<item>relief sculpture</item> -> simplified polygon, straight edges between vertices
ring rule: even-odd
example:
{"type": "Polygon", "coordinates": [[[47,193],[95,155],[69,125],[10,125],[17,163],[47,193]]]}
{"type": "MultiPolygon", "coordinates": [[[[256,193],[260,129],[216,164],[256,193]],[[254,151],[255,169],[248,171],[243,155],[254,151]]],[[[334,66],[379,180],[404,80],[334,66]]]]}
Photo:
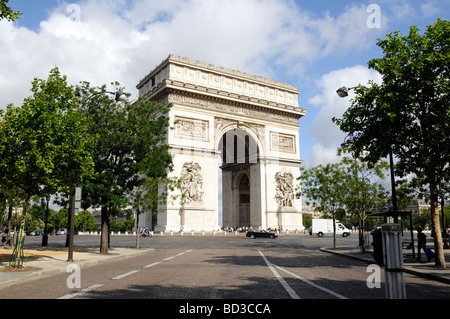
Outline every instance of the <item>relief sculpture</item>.
{"type": "Polygon", "coordinates": [[[280,171],[275,174],[276,189],[276,193],[275,197],[277,202],[279,206],[284,207],[293,207],[294,195],[294,183],[293,185],[294,177],[291,172],[287,172],[284,168],[280,171]]]}
{"type": "Polygon", "coordinates": [[[187,162],[182,166],[181,179],[181,190],[182,194],[181,203],[183,205],[188,205],[194,202],[202,203],[203,197],[203,181],[202,177],[201,168],[199,164],[194,162],[187,162]]]}

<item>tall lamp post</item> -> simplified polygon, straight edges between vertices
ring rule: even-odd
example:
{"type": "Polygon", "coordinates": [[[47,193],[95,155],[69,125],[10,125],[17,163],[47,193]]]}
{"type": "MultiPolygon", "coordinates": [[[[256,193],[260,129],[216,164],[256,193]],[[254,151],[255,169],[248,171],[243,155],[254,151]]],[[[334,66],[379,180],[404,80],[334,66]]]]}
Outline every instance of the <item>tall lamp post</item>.
{"type": "MultiPolygon", "coordinates": [[[[393,211],[394,219],[394,223],[398,223],[398,217],[397,202],[396,195],[395,182],[393,158],[392,150],[391,147],[389,151],[390,173],[391,179],[392,199],[393,211]]],[[[348,96],[349,89],[350,90],[357,88],[355,87],[348,88],[344,86],[343,86],[336,91],[338,95],[342,98],[344,98],[348,96]]]]}
{"type": "Polygon", "coordinates": [[[48,221],[49,207],[50,195],[47,195],[46,198],[46,209],[45,220],[45,224],[43,236],[42,241],[42,246],[47,246],[48,244],[48,221]]]}
{"type": "MultiPolygon", "coordinates": [[[[382,241],[385,269],[386,294],[388,299],[405,299],[406,295],[405,282],[403,270],[403,258],[401,242],[401,235],[402,231],[401,227],[398,223],[397,203],[396,196],[392,149],[390,146],[389,153],[390,169],[392,193],[394,224],[386,224],[382,225],[382,241]]],[[[350,88],[342,87],[337,90],[338,95],[343,98],[348,96],[348,91],[356,87],[350,88]]]]}
{"type": "MultiPolygon", "coordinates": [[[[76,191],[76,185],[71,186],[70,204],[68,232],[68,261],[73,263],[73,250],[74,242],[73,244],[74,236],[74,225],[75,211],[75,207],[76,197],[75,199],[76,191]]],[[[121,91],[114,92],[106,91],[94,93],[87,98],[83,103],[84,105],[93,97],[98,95],[108,93],[106,94],[111,94],[115,96],[115,101],[120,102],[126,100],[126,94],[121,91]]]]}

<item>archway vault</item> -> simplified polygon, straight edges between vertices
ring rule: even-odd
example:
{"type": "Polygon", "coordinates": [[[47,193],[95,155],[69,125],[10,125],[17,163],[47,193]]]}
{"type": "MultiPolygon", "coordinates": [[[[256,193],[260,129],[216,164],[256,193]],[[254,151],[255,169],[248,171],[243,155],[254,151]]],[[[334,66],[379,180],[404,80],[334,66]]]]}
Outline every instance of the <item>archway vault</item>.
{"type": "Polygon", "coordinates": [[[169,175],[181,179],[181,189],[170,193],[179,197],[160,206],[156,224],[151,224],[151,216],[144,219],[144,225],[159,230],[190,230],[199,231],[216,230],[223,226],[249,226],[267,228],[303,229],[301,214],[301,200],[293,197],[293,184],[299,176],[300,155],[299,148],[299,119],[306,114],[306,110],[298,107],[298,91],[294,86],[192,60],[171,55],[138,83],[139,96],[148,95],[152,100],[173,104],[169,116],[172,129],[167,133],[167,139],[173,159],[174,169],[169,175]],[[250,225],[239,225],[246,222],[250,225]]]}

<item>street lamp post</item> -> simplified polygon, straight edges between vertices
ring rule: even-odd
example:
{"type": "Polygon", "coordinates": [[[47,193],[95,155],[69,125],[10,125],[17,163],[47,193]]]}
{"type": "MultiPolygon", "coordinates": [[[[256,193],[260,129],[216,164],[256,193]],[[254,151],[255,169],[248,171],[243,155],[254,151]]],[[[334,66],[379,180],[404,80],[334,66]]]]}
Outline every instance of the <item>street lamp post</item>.
{"type": "MultiPolygon", "coordinates": [[[[76,200],[75,196],[77,187],[74,184],[71,188],[70,203],[69,219],[68,232],[68,261],[73,263],[73,249],[74,229],[75,207],[76,200]]],[[[93,93],[83,102],[83,106],[93,97],[98,95],[108,93],[106,94],[111,94],[115,96],[115,101],[120,102],[126,100],[126,94],[121,91],[114,92],[108,91],[103,91],[101,92],[93,93]]]]}
{"type": "Polygon", "coordinates": [[[46,206],[45,223],[44,231],[42,241],[42,246],[47,246],[48,244],[48,221],[49,207],[50,195],[47,195],[46,198],[46,202],[47,202],[46,206]]]}
{"type": "MultiPolygon", "coordinates": [[[[394,219],[394,223],[398,223],[397,204],[396,194],[395,183],[394,169],[392,149],[390,147],[389,153],[390,171],[391,181],[392,197],[393,213],[394,219]]],[[[351,90],[357,88],[355,87],[348,88],[344,86],[343,86],[336,91],[338,95],[342,98],[344,98],[348,96],[348,92],[351,90]]]]}

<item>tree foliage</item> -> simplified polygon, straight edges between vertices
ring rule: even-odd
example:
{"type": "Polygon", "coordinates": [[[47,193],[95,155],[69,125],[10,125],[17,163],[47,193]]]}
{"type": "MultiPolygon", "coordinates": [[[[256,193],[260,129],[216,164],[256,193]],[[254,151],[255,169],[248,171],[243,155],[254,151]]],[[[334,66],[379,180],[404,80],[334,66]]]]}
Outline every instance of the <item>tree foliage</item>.
{"type": "Polygon", "coordinates": [[[0,20],[5,19],[9,21],[12,21],[17,20],[22,13],[18,12],[20,11],[15,11],[9,6],[8,5],[9,0],[0,0],[0,20]]]}
{"type": "MultiPolygon", "coordinates": [[[[6,111],[1,113],[0,128],[0,184],[3,189],[10,190],[9,194],[14,197],[17,206],[20,200],[23,204],[23,214],[26,215],[28,205],[32,196],[36,195],[40,197],[58,192],[67,192],[73,184],[80,183],[93,173],[93,163],[91,155],[93,138],[87,133],[86,118],[80,111],[78,107],[78,99],[75,95],[73,87],[67,84],[66,77],[61,75],[57,67],[50,71],[48,80],[36,79],[32,82],[31,96],[26,98],[22,106],[18,107],[8,105],[6,111]]],[[[23,224],[18,235],[23,236],[23,224]]]]}
{"type": "Polygon", "coordinates": [[[168,113],[171,106],[153,102],[146,97],[140,98],[133,103],[127,102],[118,103],[108,97],[104,86],[100,88],[91,88],[88,82],[84,82],[77,89],[78,93],[82,98],[82,110],[89,120],[89,132],[96,138],[93,156],[95,167],[95,176],[83,184],[83,200],[87,201],[89,205],[102,208],[102,235],[100,252],[106,254],[108,250],[107,241],[110,212],[112,208],[123,207],[132,201],[131,192],[141,186],[148,177],[163,177],[172,168],[172,159],[165,142],[169,123],[168,113]]]}
{"type": "Polygon", "coordinates": [[[450,150],[448,146],[450,141],[450,49],[450,25],[448,21],[438,19],[434,25],[428,26],[422,36],[416,27],[411,27],[409,35],[403,36],[398,31],[388,34],[386,38],[378,42],[384,53],[383,57],[369,61],[369,67],[378,71],[382,76],[383,80],[382,84],[370,83],[368,87],[359,86],[356,90],[356,97],[341,119],[333,119],[344,132],[353,133],[358,155],[364,153],[364,159],[373,164],[391,152],[398,158],[395,170],[397,176],[403,177],[410,173],[425,178],[430,188],[430,201],[436,234],[435,243],[437,267],[445,267],[437,205],[438,201],[438,187],[450,170],[450,150]]]}
{"type": "MultiPolygon", "coordinates": [[[[366,218],[366,212],[373,209],[379,209],[385,206],[386,202],[386,192],[379,182],[385,177],[383,173],[387,166],[386,162],[380,162],[370,168],[362,161],[339,150],[338,154],[343,156],[340,162],[321,165],[308,169],[301,168],[301,193],[314,202],[314,205],[318,211],[331,215],[334,221],[339,211],[345,211],[351,214],[357,215],[360,222],[360,229],[364,229],[364,222],[366,218]]],[[[364,247],[363,236],[361,232],[360,241],[360,245],[364,247]]],[[[334,237],[334,245],[336,248],[336,237],[334,237]]]]}

